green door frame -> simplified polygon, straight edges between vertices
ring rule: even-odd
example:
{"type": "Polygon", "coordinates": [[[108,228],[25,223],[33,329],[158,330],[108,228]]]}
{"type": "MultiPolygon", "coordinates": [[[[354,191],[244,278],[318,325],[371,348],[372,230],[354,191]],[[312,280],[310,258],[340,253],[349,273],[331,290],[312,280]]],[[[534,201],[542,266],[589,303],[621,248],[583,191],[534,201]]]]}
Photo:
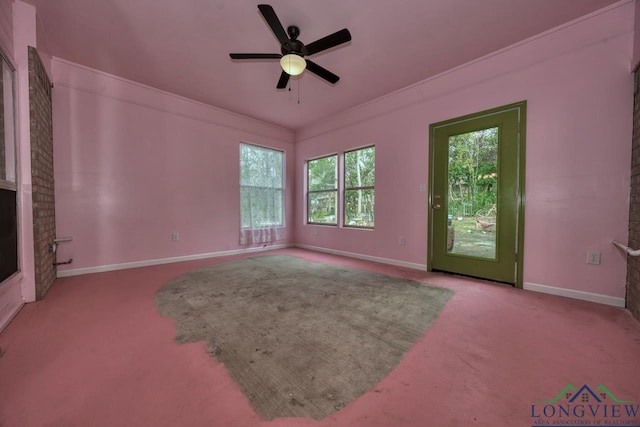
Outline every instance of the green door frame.
{"type": "MultiPolygon", "coordinates": [[[[442,203],[443,200],[434,201],[436,168],[434,164],[436,143],[435,138],[436,130],[448,126],[455,125],[515,110],[518,116],[517,141],[517,147],[516,184],[516,197],[515,206],[516,210],[515,245],[516,252],[515,257],[515,287],[523,288],[524,231],[525,207],[525,171],[526,107],[526,101],[519,102],[432,124],[429,127],[429,182],[428,205],[428,243],[427,270],[432,271],[434,248],[433,244],[434,240],[434,203],[442,203]]],[[[440,171],[443,165],[439,165],[440,171]]]]}

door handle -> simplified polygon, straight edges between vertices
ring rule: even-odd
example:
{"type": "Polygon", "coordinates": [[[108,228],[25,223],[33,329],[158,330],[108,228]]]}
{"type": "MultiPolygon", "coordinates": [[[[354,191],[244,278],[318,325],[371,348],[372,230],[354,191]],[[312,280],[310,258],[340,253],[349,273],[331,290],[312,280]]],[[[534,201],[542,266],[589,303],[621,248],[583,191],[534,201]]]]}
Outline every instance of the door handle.
{"type": "Polygon", "coordinates": [[[440,209],[441,207],[441,205],[439,204],[434,204],[433,207],[433,209],[440,209]]]}

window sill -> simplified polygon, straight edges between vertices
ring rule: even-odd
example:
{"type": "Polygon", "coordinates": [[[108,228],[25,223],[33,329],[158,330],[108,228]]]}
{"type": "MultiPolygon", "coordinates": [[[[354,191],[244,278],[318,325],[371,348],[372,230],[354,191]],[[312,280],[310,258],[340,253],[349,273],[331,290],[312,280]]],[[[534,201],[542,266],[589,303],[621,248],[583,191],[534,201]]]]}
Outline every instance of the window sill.
{"type": "Polygon", "coordinates": [[[22,271],[19,270],[0,283],[0,288],[13,284],[17,283],[21,281],[23,277],[22,271]]]}

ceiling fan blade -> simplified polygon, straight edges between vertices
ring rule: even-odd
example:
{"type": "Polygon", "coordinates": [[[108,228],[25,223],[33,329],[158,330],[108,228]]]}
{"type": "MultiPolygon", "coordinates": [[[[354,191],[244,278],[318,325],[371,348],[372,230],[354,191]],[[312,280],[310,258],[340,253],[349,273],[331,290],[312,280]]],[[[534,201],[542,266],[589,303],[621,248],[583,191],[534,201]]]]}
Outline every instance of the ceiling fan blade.
{"type": "Polygon", "coordinates": [[[273,8],[269,5],[263,4],[259,4],[258,7],[261,13],[277,38],[282,46],[283,46],[289,43],[289,39],[285,30],[275,12],[273,8]]]}
{"type": "Polygon", "coordinates": [[[336,75],[326,69],[322,67],[310,60],[306,60],[307,66],[306,64],[306,69],[311,72],[333,84],[337,83],[340,78],[336,75]]]}
{"type": "Polygon", "coordinates": [[[306,55],[312,55],[331,48],[347,42],[351,40],[351,35],[348,29],[344,29],[322,38],[305,46],[306,51],[305,52],[306,55]]]}
{"type": "Polygon", "coordinates": [[[290,77],[290,75],[284,71],[282,71],[280,78],[277,85],[277,89],[282,89],[286,88],[287,85],[290,77]]]}
{"type": "Polygon", "coordinates": [[[281,54],[277,54],[255,53],[230,53],[230,58],[233,59],[279,59],[283,56],[281,54]]]}

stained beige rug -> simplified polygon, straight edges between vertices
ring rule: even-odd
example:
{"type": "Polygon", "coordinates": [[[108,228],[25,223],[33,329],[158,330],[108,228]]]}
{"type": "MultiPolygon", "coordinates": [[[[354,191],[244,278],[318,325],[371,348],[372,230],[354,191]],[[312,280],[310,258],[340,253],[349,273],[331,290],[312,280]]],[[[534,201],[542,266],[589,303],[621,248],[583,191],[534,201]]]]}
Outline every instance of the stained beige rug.
{"type": "Polygon", "coordinates": [[[340,409],[374,387],[398,364],[405,353],[423,333],[452,295],[452,291],[416,282],[361,270],[310,261],[283,255],[257,257],[229,262],[191,271],[164,285],[156,294],[155,301],[160,313],[174,318],[178,332],[176,339],[180,343],[206,341],[211,355],[222,362],[250,400],[256,411],[269,420],[278,417],[303,417],[321,419],[340,409]]]}

